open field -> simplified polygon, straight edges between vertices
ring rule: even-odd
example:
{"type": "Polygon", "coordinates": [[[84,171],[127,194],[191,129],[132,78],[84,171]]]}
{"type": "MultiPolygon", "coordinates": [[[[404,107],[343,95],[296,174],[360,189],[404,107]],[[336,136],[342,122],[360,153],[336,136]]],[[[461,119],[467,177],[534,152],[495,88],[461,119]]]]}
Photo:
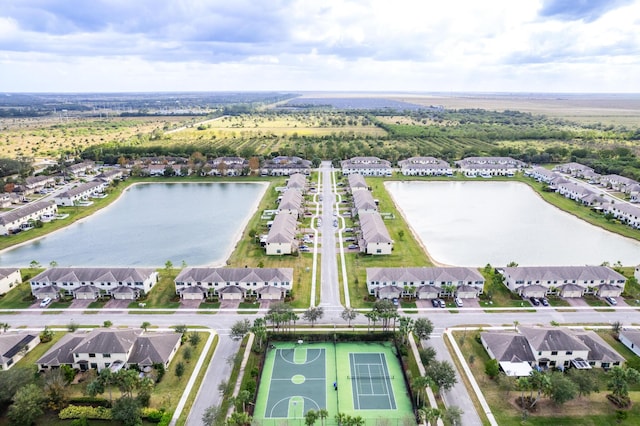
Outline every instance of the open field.
{"type": "Polygon", "coordinates": [[[193,122],[194,118],[188,117],[134,117],[124,118],[118,117],[62,120],[50,118],[38,119],[6,119],[0,120],[0,127],[2,134],[0,141],[0,157],[14,158],[19,156],[40,157],[58,157],[62,153],[68,152],[76,154],[90,146],[113,141],[126,142],[133,138],[137,140],[143,140],[148,139],[154,130],[166,131],[180,125],[193,122]]]}

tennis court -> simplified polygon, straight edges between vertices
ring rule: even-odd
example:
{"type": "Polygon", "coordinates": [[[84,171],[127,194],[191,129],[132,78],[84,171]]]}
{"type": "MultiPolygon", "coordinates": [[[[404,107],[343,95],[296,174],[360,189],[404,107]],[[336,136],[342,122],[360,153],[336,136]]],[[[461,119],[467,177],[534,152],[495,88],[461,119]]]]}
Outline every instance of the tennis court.
{"type": "Polygon", "coordinates": [[[334,416],[339,413],[362,417],[367,425],[379,425],[414,424],[412,408],[400,363],[395,354],[393,346],[387,343],[278,343],[273,344],[267,351],[253,417],[256,424],[263,426],[296,425],[303,423],[305,414],[310,410],[326,409],[328,414],[324,425],[335,425],[334,416]]]}

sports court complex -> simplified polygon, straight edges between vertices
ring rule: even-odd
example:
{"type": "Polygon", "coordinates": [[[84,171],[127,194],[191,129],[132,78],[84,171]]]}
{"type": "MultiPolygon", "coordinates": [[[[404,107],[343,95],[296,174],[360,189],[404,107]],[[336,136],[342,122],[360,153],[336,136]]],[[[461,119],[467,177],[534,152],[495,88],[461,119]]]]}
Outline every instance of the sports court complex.
{"type": "Polygon", "coordinates": [[[325,420],[326,425],[335,425],[335,415],[339,412],[364,418],[367,425],[400,425],[415,424],[411,401],[406,387],[402,370],[391,343],[280,343],[269,346],[266,356],[253,417],[255,424],[268,426],[291,425],[304,425],[304,414],[310,410],[326,409],[329,415],[325,420]]]}

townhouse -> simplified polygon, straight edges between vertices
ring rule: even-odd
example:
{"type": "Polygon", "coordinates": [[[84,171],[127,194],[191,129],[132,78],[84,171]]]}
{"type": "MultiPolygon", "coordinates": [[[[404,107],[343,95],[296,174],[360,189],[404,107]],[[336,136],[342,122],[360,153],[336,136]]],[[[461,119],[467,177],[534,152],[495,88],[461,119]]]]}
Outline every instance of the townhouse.
{"type": "Polygon", "coordinates": [[[491,358],[497,360],[502,371],[511,376],[529,376],[533,367],[541,369],[555,368],[564,369],[569,368],[588,369],[596,367],[606,369],[623,364],[625,359],[592,330],[573,330],[556,327],[531,327],[519,326],[518,332],[502,331],[484,332],[480,334],[481,343],[491,358]]]}
{"type": "Polygon", "coordinates": [[[218,157],[210,162],[211,170],[208,174],[219,176],[234,176],[249,175],[249,161],[241,157],[218,157]]]}
{"type": "Polygon", "coordinates": [[[108,183],[110,183],[116,180],[122,179],[125,177],[125,173],[123,169],[115,168],[104,170],[96,176],[96,179],[99,179],[108,183]]]}
{"type": "Polygon", "coordinates": [[[554,167],[553,170],[559,172],[571,175],[571,176],[581,178],[585,178],[588,176],[594,177],[595,173],[594,169],[576,162],[572,162],[563,164],[554,167]]]}
{"type": "Polygon", "coordinates": [[[241,299],[251,295],[259,299],[272,300],[281,300],[292,291],[293,283],[293,268],[202,268],[190,267],[184,269],[175,279],[176,294],[184,299],[201,300],[205,297],[216,296],[223,300],[241,299]]]}
{"type": "Polygon", "coordinates": [[[600,185],[622,193],[629,194],[632,188],[636,185],[638,185],[638,182],[632,179],[618,175],[614,174],[601,176],[599,181],[600,185]]]}
{"type": "Polygon", "coordinates": [[[14,333],[4,333],[0,335],[0,370],[4,371],[9,369],[40,343],[39,333],[25,332],[21,331],[14,333]]]}
{"type": "Polygon", "coordinates": [[[365,191],[361,190],[353,192],[353,209],[352,214],[354,217],[370,213],[378,213],[378,206],[370,191],[365,191]]]}
{"type": "Polygon", "coordinates": [[[341,161],[341,166],[343,175],[359,174],[365,176],[392,176],[392,169],[391,164],[389,161],[381,159],[377,157],[354,157],[350,159],[341,161]]]}
{"type": "Polygon", "coordinates": [[[22,279],[20,269],[16,268],[0,268],[0,295],[6,294],[10,290],[16,285],[21,283],[22,279]]]}
{"type": "Polygon", "coordinates": [[[385,225],[379,213],[373,212],[371,213],[359,215],[360,227],[360,231],[358,239],[360,251],[367,254],[380,255],[391,254],[394,242],[391,238],[385,225]]]}
{"type": "Polygon", "coordinates": [[[398,161],[398,165],[401,169],[401,173],[406,176],[453,176],[453,170],[448,162],[432,157],[412,157],[407,159],[398,161]]]}
{"type": "Polygon", "coordinates": [[[516,292],[524,297],[541,297],[547,294],[557,293],[564,297],[580,297],[586,293],[593,293],[602,297],[618,297],[624,290],[627,278],[607,266],[531,266],[529,267],[507,267],[500,270],[504,277],[504,283],[511,291],[516,292]]]}
{"type": "Polygon", "coordinates": [[[35,192],[39,191],[45,188],[55,186],[56,180],[61,178],[58,176],[49,176],[42,175],[38,176],[29,177],[25,178],[25,183],[23,186],[23,192],[26,194],[31,194],[35,192]]]}
{"type": "Polygon", "coordinates": [[[89,182],[83,183],[59,194],[55,195],[54,200],[57,206],[74,206],[80,201],[86,200],[91,197],[99,195],[103,193],[107,185],[106,181],[100,179],[96,179],[89,182]]]}
{"type": "Polygon", "coordinates": [[[349,174],[348,177],[348,186],[351,192],[363,190],[368,190],[369,188],[364,177],[359,174],[349,174]]]}
{"type": "Polygon", "coordinates": [[[57,214],[57,207],[55,201],[40,201],[38,202],[30,203],[14,210],[0,214],[0,235],[7,235],[11,233],[20,232],[20,230],[29,229],[31,228],[30,222],[40,221],[43,216],[53,216],[57,214]]]}
{"type": "Polygon", "coordinates": [[[182,334],[174,332],[158,332],[146,333],[138,329],[132,330],[95,329],[91,331],[78,331],[64,335],[59,341],[36,362],[39,371],[44,371],[57,369],[64,365],[82,371],[93,369],[100,371],[106,368],[115,371],[124,368],[136,367],[140,369],[160,364],[166,369],[177,352],[181,343],[182,334]]]}
{"type": "Polygon", "coordinates": [[[617,203],[610,203],[604,208],[604,212],[611,214],[618,220],[636,229],[640,229],[640,207],[638,206],[623,202],[619,202],[617,203]]]}
{"type": "Polygon", "coordinates": [[[461,298],[474,298],[483,293],[485,279],[476,269],[465,267],[399,267],[395,268],[366,268],[366,280],[368,293],[379,297],[386,292],[384,288],[395,288],[398,293],[407,296],[415,296],[419,299],[434,299],[446,294],[455,295],[461,298]]]}
{"type": "Polygon", "coordinates": [[[465,176],[473,177],[478,176],[486,177],[497,176],[512,176],[519,170],[525,167],[525,163],[519,160],[516,160],[510,157],[467,157],[454,163],[465,176]]]}
{"type": "Polygon", "coordinates": [[[295,239],[297,224],[296,216],[292,214],[277,214],[270,228],[265,241],[266,255],[278,255],[291,254],[296,247],[296,241],[295,239]]]}
{"type": "Polygon", "coordinates": [[[278,215],[283,214],[290,214],[295,216],[295,218],[299,218],[303,214],[304,210],[304,199],[302,194],[300,191],[293,189],[289,189],[284,192],[278,199],[278,205],[277,209],[278,215]]]}
{"type": "Polygon", "coordinates": [[[305,175],[298,173],[293,173],[288,179],[286,185],[287,189],[294,189],[299,191],[304,192],[306,188],[307,180],[305,175]]]}
{"type": "Polygon", "coordinates": [[[70,165],[66,168],[67,173],[73,177],[76,178],[84,176],[89,172],[93,170],[95,163],[92,161],[83,161],[83,162],[70,165]]]}
{"type": "Polygon", "coordinates": [[[278,156],[272,159],[264,160],[261,166],[261,175],[266,176],[287,176],[298,173],[309,176],[312,162],[296,156],[278,156]]]}
{"type": "Polygon", "coordinates": [[[59,298],[61,293],[80,299],[95,299],[101,295],[108,295],[116,299],[126,299],[133,300],[149,292],[158,281],[158,274],[155,270],[148,268],[50,268],[32,278],[30,282],[32,294],[39,299],[50,298],[55,299],[59,298]]]}
{"type": "Polygon", "coordinates": [[[636,329],[624,329],[619,333],[618,340],[622,343],[634,353],[640,357],[640,330],[636,329]]]}

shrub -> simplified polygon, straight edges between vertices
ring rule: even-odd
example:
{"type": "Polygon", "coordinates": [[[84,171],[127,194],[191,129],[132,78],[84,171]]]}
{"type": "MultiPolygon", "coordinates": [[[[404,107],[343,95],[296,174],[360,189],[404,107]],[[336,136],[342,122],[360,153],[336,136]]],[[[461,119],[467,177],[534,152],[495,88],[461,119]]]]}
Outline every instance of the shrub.
{"type": "Polygon", "coordinates": [[[79,419],[83,418],[87,419],[108,420],[112,420],[112,414],[110,409],[102,407],[78,406],[70,405],[59,412],[58,417],[63,420],[68,419],[79,419]]]}
{"type": "Polygon", "coordinates": [[[150,422],[155,423],[159,423],[162,419],[165,413],[162,411],[157,409],[149,408],[143,408],[141,412],[141,415],[143,419],[145,419],[150,422]]]}
{"type": "Polygon", "coordinates": [[[98,397],[83,396],[79,397],[69,398],[69,403],[78,406],[97,406],[106,408],[110,408],[111,402],[107,399],[98,397]]]}

